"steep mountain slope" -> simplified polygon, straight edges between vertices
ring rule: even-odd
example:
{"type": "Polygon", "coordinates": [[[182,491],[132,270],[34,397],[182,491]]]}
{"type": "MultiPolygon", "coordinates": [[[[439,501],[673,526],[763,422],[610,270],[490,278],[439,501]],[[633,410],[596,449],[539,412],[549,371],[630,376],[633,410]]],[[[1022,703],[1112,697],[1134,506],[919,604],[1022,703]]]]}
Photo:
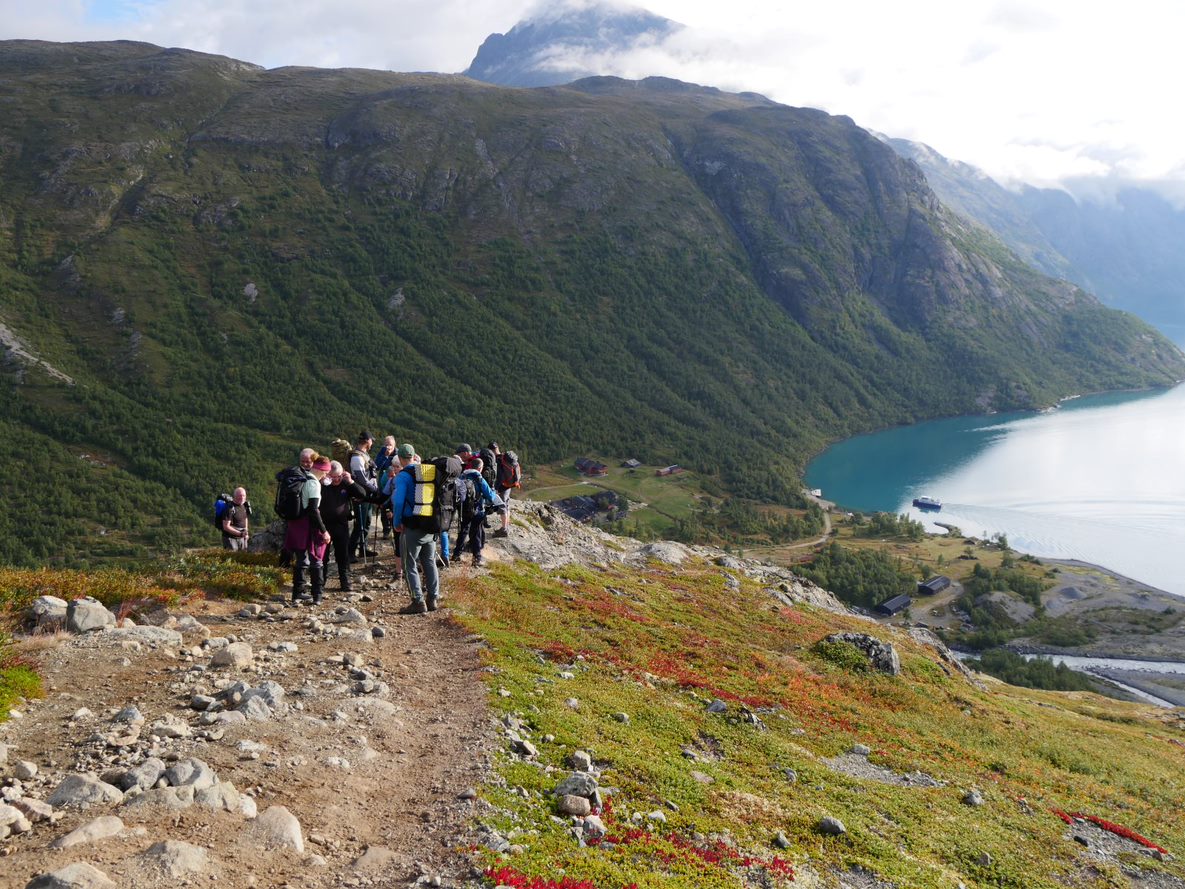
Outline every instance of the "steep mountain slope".
{"type": "Polygon", "coordinates": [[[1076,391],[1163,384],[1185,376],[1184,357],[1162,337],[1068,284],[1042,278],[982,232],[942,209],[918,172],[849,120],[668,81],[589,80],[569,89],[506,90],[455,77],[288,68],[268,72],[227,59],[137,44],[50,45],[19,41],[0,44],[0,322],[22,345],[11,353],[1,440],[16,455],[0,475],[13,488],[35,463],[44,498],[18,501],[0,519],[0,556],[24,561],[134,554],[143,543],[187,540],[214,493],[242,480],[262,502],[270,474],[297,447],[372,426],[430,450],[493,435],[539,461],[586,450],[689,463],[741,493],[792,502],[797,467],[830,437],[937,414],[1044,403],[1076,391]]]}
{"type": "Polygon", "coordinates": [[[1185,212],[1151,189],[1134,185],[1120,188],[1112,196],[1093,199],[1078,198],[1063,190],[1025,187],[1019,191],[1006,190],[976,167],[946,158],[925,145],[900,139],[885,139],[900,154],[918,163],[943,203],[989,228],[1022,258],[1044,272],[1070,280],[1099,295],[1109,305],[1133,313],[1159,327],[1179,343],[1185,343],[1185,255],[1179,247],[1185,242],[1185,212]]]}
{"type": "Polygon", "coordinates": [[[596,66],[599,57],[606,53],[620,53],[659,42],[682,29],[678,23],[636,7],[594,3],[570,8],[562,5],[518,22],[505,34],[491,34],[482,44],[465,74],[475,79],[504,86],[531,87],[560,85],[604,71],[596,66]]]}

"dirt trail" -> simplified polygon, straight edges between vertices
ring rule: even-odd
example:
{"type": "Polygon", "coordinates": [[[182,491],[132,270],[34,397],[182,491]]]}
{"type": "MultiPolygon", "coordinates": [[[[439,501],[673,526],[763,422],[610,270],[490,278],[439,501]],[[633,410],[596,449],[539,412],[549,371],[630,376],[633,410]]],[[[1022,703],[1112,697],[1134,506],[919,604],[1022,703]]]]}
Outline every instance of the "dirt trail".
{"type": "MultiPolygon", "coordinates": [[[[46,798],[71,771],[90,771],[97,775],[140,762],[150,753],[166,761],[198,757],[240,792],[252,796],[261,814],[271,806],[284,806],[300,820],[305,850],[264,848],[244,815],[197,805],[175,810],[107,803],[84,810],[63,809],[60,823],[34,823],[31,831],[0,843],[0,887],[23,887],[34,876],[79,860],[95,866],[120,887],[155,886],[167,873],[142,853],[160,840],[180,840],[208,849],[208,862],[180,884],[239,887],[407,885],[416,882],[448,886],[469,885],[469,864],[462,851],[471,843],[475,808],[486,805],[465,791],[481,785],[494,737],[481,678],[480,639],[469,636],[442,610],[423,616],[398,616],[406,594],[389,589],[384,565],[359,580],[353,603],[331,589],[321,609],[270,606],[275,613],[240,617],[241,602],[199,602],[172,614],[191,613],[213,636],[250,643],[255,658],[239,669],[212,667],[216,647],[198,648],[203,632],[187,633],[181,646],[113,638],[105,632],[58,639],[34,652],[46,681],[46,697],[0,727],[0,740],[9,745],[7,775],[21,759],[35,763],[39,775],[19,783],[26,797],[46,798]],[[190,700],[239,679],[254,687],[270,679],[283,687],[288,705],[270,719],[206,726],[190,700]],[[47,849],[50,841],[102,815],[119,815],[126,828],[114,837],[61,850],[47,849]],[[115,712],[133,703],[145,718],[141,740],[122,751],[110,745],[115,712]],[[185,723],[191,737],[150,739],[152,726],[163,718],[185,723]],[[348,605],[361,613],[335,624],[334,608],[348,605]],[[360,692],[364,675],[377,691],[360,692]],[[342,655],[353,656],[357,666],[341,663],[342,655]]],[[[442,579],[444,592],[461,570],[456,568],[442,579]]]]}

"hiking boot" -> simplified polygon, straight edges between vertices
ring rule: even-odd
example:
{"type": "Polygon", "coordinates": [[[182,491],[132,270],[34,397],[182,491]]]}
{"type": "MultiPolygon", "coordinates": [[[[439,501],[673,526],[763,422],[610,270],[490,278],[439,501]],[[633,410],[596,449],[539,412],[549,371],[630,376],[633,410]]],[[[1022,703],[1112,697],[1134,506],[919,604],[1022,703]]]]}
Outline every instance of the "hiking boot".
{"type": "Polygon", "coordinates": [[[382,536],[382,540],[389,540],[391,537],[391,529],[383,529],[382,536]]]}
{"type": "Polygon", "coordinates": [[[426,601],[426,605],[427,611],[432,612],[437,610],[438,606],[438,599],[435,597],[428,597],[426,601]]]}
{"type": "Polygon", "coordinates": [[[481,556],[474,556],[472,563],[472,567],[477,568],[483,568],[484,562],[481,556]]]}
{"type": "Polygon", "coordinates": [[[498,538],[505,538],[509,536],[508,528],[500,528],[494,532],[492,536],[498,538]]]}
{"type": "Polygon", "coordinates": [[[456,552],[451,555],[451,562],[456,563],[460,563],[462,558],[463,552],[456,552]]]}
{"type": "Polygon", "coordinates": [[[399,614],[410,615],[414,615],[425,614],[429,610],[427,604],[422,600],[415,600],[404,608],[400,610],[399,614]]]}

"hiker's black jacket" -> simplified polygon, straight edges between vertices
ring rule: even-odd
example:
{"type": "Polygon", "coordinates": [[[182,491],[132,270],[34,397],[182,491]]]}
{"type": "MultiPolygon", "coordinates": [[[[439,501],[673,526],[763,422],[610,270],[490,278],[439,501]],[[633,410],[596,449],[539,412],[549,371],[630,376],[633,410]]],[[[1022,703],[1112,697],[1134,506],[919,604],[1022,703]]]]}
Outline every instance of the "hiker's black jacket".
{"type": "Polygon", "coordinates": [[[347,525],[351,518],[354,501],[366,499],[369,495],[367,489],[356,482],[352,481],[348,483],[322,485],[321,494],[320,513],[326,525],[347,525]]]}

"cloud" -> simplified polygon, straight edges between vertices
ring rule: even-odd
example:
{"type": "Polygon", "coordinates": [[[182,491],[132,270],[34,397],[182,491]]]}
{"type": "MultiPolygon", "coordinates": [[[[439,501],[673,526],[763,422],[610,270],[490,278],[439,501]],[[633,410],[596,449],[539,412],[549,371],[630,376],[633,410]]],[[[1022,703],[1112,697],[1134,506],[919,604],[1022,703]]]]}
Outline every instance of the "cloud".
{"type": "MultiPolygon", "coordinates": [[[[1185,33],[1185,5],[1153,0],[1125,0],[1122,7],[1069,0],[904,0],[891,4],[852,0],[791,4],[783,0],[645,0],[647,9],[688,26],[664,41],[621,54],[558,54],[551,62],[633,78],[662,75],[737,91],[757,91],[787,104],[812,106],[849,116],[870,129],[929,143],[944,155],[976,165],[1002,181],[1055,182],[1068,177],[1109,175],[1155,183],[1183,178],[1185,151],[1175,118],[1180,34],[1185,33]]],[[[282,4],[227,0],[0,0],[0,36],[67,40],[129,38],[223,54],[271,67],[282,65],[342,66],[455,72],[465,69],[489,33],[505,32],[526,15],[551,16],[558,7],[544,0],[294,0],[282,4]]],[[[561,0],[563,9],[586,9],[594,0],[561,0]]]]}

